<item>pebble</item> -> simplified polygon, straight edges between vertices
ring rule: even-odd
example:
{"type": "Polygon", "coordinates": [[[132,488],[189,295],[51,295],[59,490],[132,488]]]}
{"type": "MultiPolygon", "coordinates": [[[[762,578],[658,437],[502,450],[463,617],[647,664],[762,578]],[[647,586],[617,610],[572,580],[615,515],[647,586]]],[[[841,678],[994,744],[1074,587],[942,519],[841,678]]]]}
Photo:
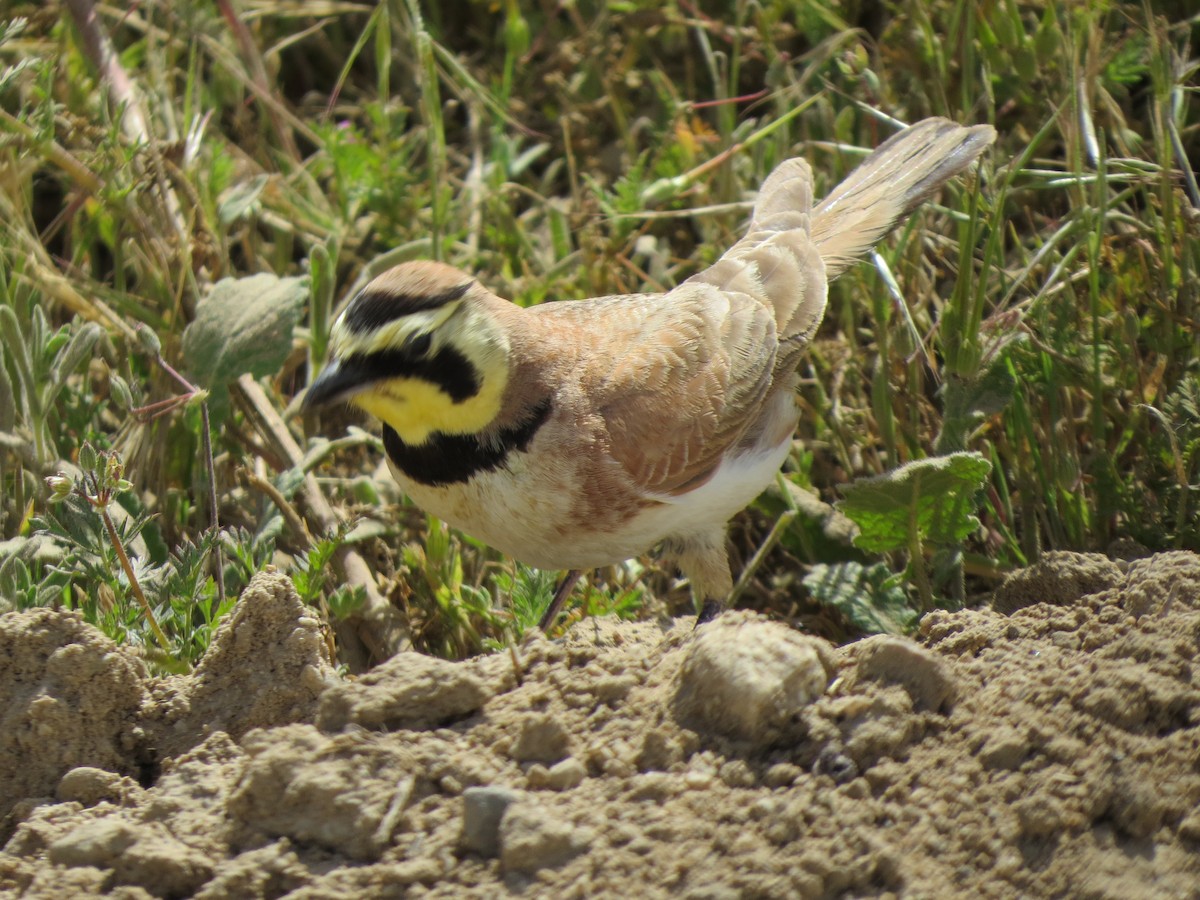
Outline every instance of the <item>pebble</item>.
{"type": "Polygon", "coordinates": [[[145,791],[131,779],[103,769],[87,766],[81,766],[66,772],[60,781],[55,793],[56,799],[63,801],[76,801],[87,807],[94,806],[103,801],[107,801],[116,805],[139,800],[145,791]]]}
{"type": "Polygon", "coordinates": [[[917,707],[936,712],[951,706],[956,698],[957,688],[953,677],[946,663],[934,653],[911,640],[887,635],[867,639],[861,642],[858,669],[861,676],[903,686],[917,707]]]}
{"type": "Polygon", "coordinates": [[[564,759],[569,754],[569,735],[566,728],[558,719],[546,714],[537,714],[529,717],[522,723],[518,737],[511,751],[512,758],[518,762],[535,762],[552,764],[564,759]]]}
{"type": "Polygon", "coordinates": [[[749,613],[728,613],[699,629],[688,650],[681,668],[674,700],[675,713],[686,726],[702,732],[715,732],[731,738],[743,740],[764,748],[786,739],[798,737],[800,712],[824,694],[833,668],[832,651],[828,643],[749,613]]]}
{"type": "Polygon", "coordinates": [[[495,857],[499,854],[501,820],[508,809],[519,797],[518,793],[508,788],[496,786],[468,787],[463,793],[463,827],[460,845],[466,850],[487,858],[495,857]]]}
{"type": "Polygon", "coordinates": [[[134,826],[120,819],[108,818],[89,821],[78,826],[50,844],[47,855],[52,864],[72,867],[93,866],[100,868],[109,868],[117,857],[137,840],[137,831],[134,826]]]}

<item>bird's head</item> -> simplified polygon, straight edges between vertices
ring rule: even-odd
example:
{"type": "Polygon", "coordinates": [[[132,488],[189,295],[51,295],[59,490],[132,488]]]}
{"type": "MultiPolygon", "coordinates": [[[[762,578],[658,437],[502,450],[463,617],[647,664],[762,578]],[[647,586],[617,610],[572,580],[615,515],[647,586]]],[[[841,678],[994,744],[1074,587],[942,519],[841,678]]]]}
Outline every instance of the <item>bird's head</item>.
{"type": "Polygon", "coordinates": [[[509,375],[509,343],[504,329],[487,307],[493,296],[470,275],[436,262],[408,262],[379,275],[351,300],[331,328],[329,361],[306,393],[302,406],[307,410],[341,401],[353,403],[391,426],[407,445],[424,444],[434,432],[465,434],[481,432],[497,418],[509,375]]]}

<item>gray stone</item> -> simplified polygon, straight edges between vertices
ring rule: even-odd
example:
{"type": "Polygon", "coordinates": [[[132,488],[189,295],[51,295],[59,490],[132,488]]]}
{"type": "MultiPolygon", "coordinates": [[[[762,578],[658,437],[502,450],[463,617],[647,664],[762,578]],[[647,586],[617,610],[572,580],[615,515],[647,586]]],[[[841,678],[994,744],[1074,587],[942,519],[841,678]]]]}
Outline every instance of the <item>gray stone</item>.
{"type": "Polygon", "coordinates": [[[468,787],[463,793],[463,826],[461,845],[465,850],[490,858],[498,855],[500,840],[500,823],[509,806],[519,797],[518,793],[504,786],[468,787]]]}

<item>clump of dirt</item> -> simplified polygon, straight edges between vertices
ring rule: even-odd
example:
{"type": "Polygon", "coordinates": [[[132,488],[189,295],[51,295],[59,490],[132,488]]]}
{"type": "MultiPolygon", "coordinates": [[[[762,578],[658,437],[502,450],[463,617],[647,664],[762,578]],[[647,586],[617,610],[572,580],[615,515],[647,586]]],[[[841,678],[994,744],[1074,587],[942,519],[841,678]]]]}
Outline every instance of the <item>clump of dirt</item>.
{"type": "Polygon", "coordinates": [[[1168,553],[1115,570],[1096,558],[1071,558],[1058,578],[1048,562],[1000,600],[1012,614],[986,609],[926,615],[916,640],[881,637],[838,648],[745,613],[730,613],[694,632],[691,623],[586,621],[556,642],[534,634],[513,652],[457,664],[400,656],[354,682],[331,677],[312,621],[278,576],[242,598],[232,623],[191,679],[155,682],[122,652],[64,613],[13,614],[0,620],[7,658],[0,671],[7,740],[41,695],[62,699],[84,681],[46,673],[64,648],[91,662],[87,681],[111,686],[79,698],[97,709],[42,735],[75,748],[49,765],[28,742],[0,745],[0,772],[41,772],[0,782],[13,809],[10,839],[0,855],[0,888],[28,896],[301,897],[429,895],[491,897],[506,891],[538,896],[820,897],[847,894],[1121,897],[1187,896],[1200,878],[1200,663],[1200,558],[1168,553]],[[138,784],[148,753],[162,772],[138,784]]]}
{"type": "Polygon", "coordinates": [[[136,714],[144,701],[146,672],[142,665],[84,622],[80,613],[39,609],[27,613],[0,615],[0,823],[17,803],[51,797],[62,776],[76,766],[91,765],[125,775],[138,771],[138,748],[142,741],[136,714]]]}
{"type": "MultiPolygon", "coordinates": [[[[192,675],[152,679],[141,660],[85,623],[79,612],[43,609],[0,616],[0,836],[11,835],[14,805],[19,819],[37,799],[53,796],[62,779],[80,766],[104,770],[115,776],[150,777],[161,761],[168,760],[198,745],[208,734],[223,733],[238,739],[251,729],[314,720],[321,695],[336,681],[317,620],[307,612],[287,577],[267,571],[254,578],[231,613],[217,629],[207,653],[192,675]]],[[[79,784],[84,796],[125,791],[79,784]]]]}
{"type": "Polygon", "coordinates": [[[205,736],[221,731],[237,739],[252,729],[313,720],[322,694],[336,682],[320,623],[302,603],[288,578],[271,570],[254,577],[231,613],[221,622],[204,657],[191,675],[152,681],[148,685],[148,699],[140,712],[152,751],[157,759],[171,758],[196,746],[205,736]]]}
{"type": "Polygon", "coordinates": [[[1044,603],[1070,607],[1083,597],[1120,584],[1123,580],[1123,571],[1117,563],[1101,555],[1068,551],[1050,551],[1033,565],[1008,576],[993,597],[992,608],[1003,613],[1011,613],[1030,605],[1044,603]]]}

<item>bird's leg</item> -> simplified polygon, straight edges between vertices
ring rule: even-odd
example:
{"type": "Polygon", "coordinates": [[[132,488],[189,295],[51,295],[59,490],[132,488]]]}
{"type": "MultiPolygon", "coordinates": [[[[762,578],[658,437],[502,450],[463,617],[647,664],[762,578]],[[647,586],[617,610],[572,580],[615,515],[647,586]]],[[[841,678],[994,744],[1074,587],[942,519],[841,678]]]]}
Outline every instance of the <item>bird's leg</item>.
{"type": "Polygon", "coordinates": [[[698,609],[697,626],[712,620],[723,611],[733,588],[733,584],[725,542],[724,527],[699,535],[690,535],[685,539],[674,539],[668,542],[665,547],[691,585],[694,601],[698,609]]]}
{"type": "Polygon", "coordinates": [[[539,622],[539,627],[544,633],[555,622],[571,592],[582,575],[582,570],[569,570],[559,584],[549,606],[539,622]]]}

